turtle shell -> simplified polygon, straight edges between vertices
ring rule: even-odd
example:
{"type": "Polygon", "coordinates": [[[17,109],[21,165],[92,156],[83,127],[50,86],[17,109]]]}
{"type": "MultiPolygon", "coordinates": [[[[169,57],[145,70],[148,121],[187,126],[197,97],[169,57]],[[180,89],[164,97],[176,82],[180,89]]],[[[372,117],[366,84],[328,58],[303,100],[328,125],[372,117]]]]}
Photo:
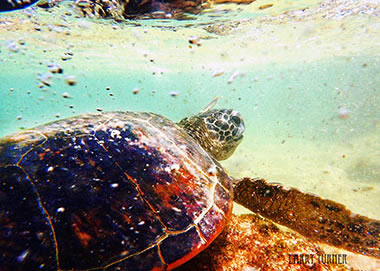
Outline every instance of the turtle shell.
{"type": "Polygon", "coordinates": [[[175,268],[190,259],[204,249],[222,230],[231,213],[232,205],[232,187],[229,177],[217,161],[204,150],[176,124],[161,116],[149,113],[111,112],[102,114],[88,114],[51,123],[4,138],[0,141],[0,270],[105,270],[155,270],[175,268]]]}

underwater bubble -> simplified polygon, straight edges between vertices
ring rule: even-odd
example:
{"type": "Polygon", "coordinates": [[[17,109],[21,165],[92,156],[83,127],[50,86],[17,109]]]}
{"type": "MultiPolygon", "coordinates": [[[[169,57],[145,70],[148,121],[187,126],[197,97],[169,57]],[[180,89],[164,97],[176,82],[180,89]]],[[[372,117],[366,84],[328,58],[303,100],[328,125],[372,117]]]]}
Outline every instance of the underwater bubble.
{"type": "Polygon", "coordinates": [[[16,53],[20,50],[20,49],[14,41],[8,41],[7,43],[7,47],[9,51],[16,53]]]}
{"type": "Polygon", "coordinates": [[[142,37],[139,31],[135,29],[134,28],[131,32],[132,36],[134,36],[137,40],[141,40],[142,38],[142,37]]]}
{"type": "Polygon", "coordinates": [[[339,109],[338,112],[338,117],[341,119],[345,120],[349,118],[350,114],[351,113],[349,109],[345,107],[343,107],[339,109]]]}
{"type": "Polygon", "coordinates": [[[78,22],[77,25],[79,28],[86,29],[90,29],[90,23],[86,21],[82,20],[78,22]]]}

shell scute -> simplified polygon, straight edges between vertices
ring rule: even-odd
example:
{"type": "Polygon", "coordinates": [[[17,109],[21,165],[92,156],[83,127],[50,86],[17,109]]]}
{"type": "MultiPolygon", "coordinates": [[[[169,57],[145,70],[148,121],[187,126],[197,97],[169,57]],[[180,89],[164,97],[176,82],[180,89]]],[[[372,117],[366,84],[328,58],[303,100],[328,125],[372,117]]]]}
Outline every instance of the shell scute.
{"type": "Polygon", "coordinates": [[[164,261],[172,268],[180,265],[184,262],[191,258],[198,253],[201,248],[205,245],[205,243],[200,236],[195,226],[188,230],[175,235],[170,236],[161,242],[160,249],[163,256],[164,261]]]}
{"type": "Polygon", "coordinates": [[[221,228],[217,225],[224,225],[223,221],[224,222],[226,222],[227,218],[221,211],[222,210],[218,209],[214,204],[211,209],[206,213],[199,223],[199,228],[202,234],[208,240],[212,240],[214,236],[215,237],[217,232],[221,231],[221,228]]]}

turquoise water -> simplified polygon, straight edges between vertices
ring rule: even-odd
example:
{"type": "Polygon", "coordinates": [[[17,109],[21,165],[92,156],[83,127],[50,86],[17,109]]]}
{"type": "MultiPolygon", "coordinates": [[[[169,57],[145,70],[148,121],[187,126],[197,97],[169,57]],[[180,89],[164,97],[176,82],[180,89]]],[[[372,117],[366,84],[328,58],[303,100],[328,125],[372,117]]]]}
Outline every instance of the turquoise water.
{"type": "Polygon", "coordinates": [[[245,139],[233,157],[222,163],[234,177],[257,176],[298,188],[343,203],[355,212],[379,219],[380,189],[380,11],[375,1],[284,1],[262,11],[258,7],[271,1],[257,1],[249,5],[217,5],[204,14],[193,16],[188,20],[157,20],[120,22],[64,16],[64,12],[69,8],[67,3],[49,13],[37,8],[0,14],[0,135],[2,136],[51,121],[87,112],[119,110],[148,111],[164,115],[175,121],[198,112],[216,96],[221,96],[217,106],[239,109],[245,119],[246,127],[245,139]],[[62,66],[63,74],[53,74],[45,81],[51,85],[40,88],[41,77],[49,73],[48,63],[54,63],[62,66]],[[76,77],[76,84],[70,87],[65,80],[68,75],[76,77]],[[200,41],[200,46],[188,43],[196,35],[200,41]],[[71,59],[62,61],[64,53],[72,53],[71,59]]]}

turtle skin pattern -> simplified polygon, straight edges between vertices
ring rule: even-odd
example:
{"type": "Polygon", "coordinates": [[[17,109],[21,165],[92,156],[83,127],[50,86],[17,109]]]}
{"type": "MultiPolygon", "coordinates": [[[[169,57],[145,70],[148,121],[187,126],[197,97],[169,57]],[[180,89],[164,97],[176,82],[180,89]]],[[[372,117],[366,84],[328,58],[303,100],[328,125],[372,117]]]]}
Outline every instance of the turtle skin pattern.
{"type": "Polygon", "coordinates": [[[88,114],[55,122],[3,138],[0,142],[0,248],[1,270],[149,270],[172,269],[187,261],[202,250],[220,233],[232,212],[232,186],[229,178],[217,161],[208,155],[196,142],[174,123],[163,117],[149,113],[111,112],[102,114],[88,114]]]}

